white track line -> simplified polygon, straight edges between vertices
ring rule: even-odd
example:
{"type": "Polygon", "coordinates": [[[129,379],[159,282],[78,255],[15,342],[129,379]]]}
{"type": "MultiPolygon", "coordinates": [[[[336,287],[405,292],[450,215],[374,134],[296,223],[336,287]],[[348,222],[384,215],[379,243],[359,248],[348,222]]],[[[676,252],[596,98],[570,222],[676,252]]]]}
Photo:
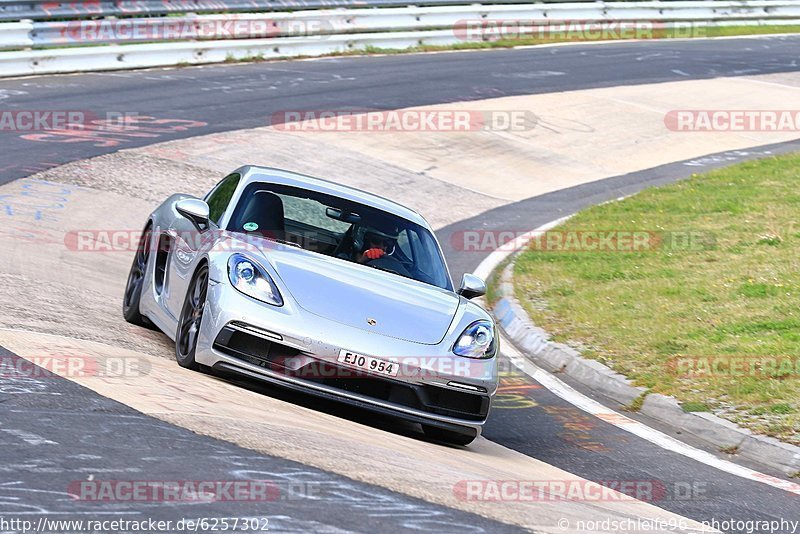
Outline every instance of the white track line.
{"type": "Polygon", "coordinates": [[[717,457],[710,453],[690,446],[672,437],[617,412],[584,395],[563,382],[552,374],[545,371],[528,360],[503,336],[502,351],[516,367],[556,395],[578,408],[612,425],[635,435],[662,448],[682,455],[725,472],[774,487],[800,496],[800,485],[792,482],[768,475],[717,457]]]}
{"type": "Polygon", "coordinates": [[[572,214],[545,224],[529,232],[525,233],[506,243],[490,253],[478,266],[474,271],[475,275],[485,280],[489,278],[491,274],[497,267],[501,263],[514,252],[521,250],[535,237],[556,226],[567,220],[572,214]]]}
{"type": "MultiPolygon", "coordinates": [[[[502,351],[516,367],[555,394],[572,405],[612,425],[635,435],[666,450],[682,455],[725,472],[753,481],[762,483],[800,496],[800,484],[774,477],[717,457],[711,453],[696,448],[615,411],[586,396],[537,366],[522,354],[502,335],[502,351]]],[[[520,236],[513,241],[491,253],[475,270],[476,275],[487,278],[494,269],[515,251],[520,250],[534,237],[558,225],[569,217],[563,217],[520,236]]]]}

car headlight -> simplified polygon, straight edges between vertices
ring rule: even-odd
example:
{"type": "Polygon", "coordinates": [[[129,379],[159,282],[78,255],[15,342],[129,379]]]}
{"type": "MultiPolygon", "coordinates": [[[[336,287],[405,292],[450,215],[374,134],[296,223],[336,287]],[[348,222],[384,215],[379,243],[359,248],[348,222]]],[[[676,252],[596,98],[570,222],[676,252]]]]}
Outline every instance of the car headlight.
{"type": "Polygon", "coordinates": [[[493,322],[486,320],[478,320],[469,325],[460,336],[454,345],[452,350],[456,355],[473,358],[490,358],[496,355],[497,349],[497,342],[493,322]]]}
{"type": "Polygon", "coordinates": [[[228,273],[230,281],[237,290],[257,300],[276,306],[283,306],[283,300],[277,288],[269,274],[255,261],[241,254],[233,254],[228,260],[228,273]]]}

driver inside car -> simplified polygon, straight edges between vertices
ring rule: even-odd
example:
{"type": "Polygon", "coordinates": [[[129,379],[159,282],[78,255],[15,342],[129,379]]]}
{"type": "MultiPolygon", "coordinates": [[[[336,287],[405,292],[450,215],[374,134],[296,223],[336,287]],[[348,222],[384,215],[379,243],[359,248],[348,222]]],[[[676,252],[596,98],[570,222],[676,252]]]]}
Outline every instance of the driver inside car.
{"type": "Polygon", "coordinates": [[[363,252],[356,258],[356,261],[363,264],[369,261],[378,259],[386,255],[389,247],[387,240],[385,237],[370,231],[365,235],[365,244],[363,252]]]}

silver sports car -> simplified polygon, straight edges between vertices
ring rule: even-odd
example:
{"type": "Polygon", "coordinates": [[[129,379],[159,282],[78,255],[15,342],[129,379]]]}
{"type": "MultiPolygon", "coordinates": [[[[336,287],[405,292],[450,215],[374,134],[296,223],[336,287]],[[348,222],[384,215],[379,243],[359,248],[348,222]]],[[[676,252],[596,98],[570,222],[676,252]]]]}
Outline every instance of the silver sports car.
{"type": "Polygon", "coordinates": [[[186,368],[233,373],[420,423],[428,438],[466,445],[480,433],[498,385],[497,359],[499,340],[492,317],[470,299],[485,293],[483,280],[466,273],[455,290],[438,242],[426,221],[414,211],[379,196],[319,179],[276,169],[246,166],[225,177],[201,200],[181,193],[170,197],[149,216],[128,279],[122,308],[126,321],[145,326],[153,324],[175,340],[177,363],[186,368]]]}

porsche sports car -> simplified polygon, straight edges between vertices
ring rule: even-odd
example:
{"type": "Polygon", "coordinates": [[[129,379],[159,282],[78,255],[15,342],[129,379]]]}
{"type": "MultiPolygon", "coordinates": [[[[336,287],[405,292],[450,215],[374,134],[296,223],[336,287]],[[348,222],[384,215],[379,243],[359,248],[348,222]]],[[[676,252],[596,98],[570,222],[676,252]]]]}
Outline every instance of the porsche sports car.
{"type": "Polygon", "coordinates": [[[335,183],[282,170],[246,165],[224,178],[201,200],[181,193],[170,197],[148,217],[129,275],[123,301],[124,319],[142,326],[155,325],[175,341],[177,361],[182,367],[244,376],[420,423],[427,437],[439,441],[466,445],[479,435],[498,385],[497,359],[499,340],[492,317],[471,299],[486,292],[483,280],[466,273],[455,290],[439,244],[426,221],[416,212],[384,198],[335,183]]]}

